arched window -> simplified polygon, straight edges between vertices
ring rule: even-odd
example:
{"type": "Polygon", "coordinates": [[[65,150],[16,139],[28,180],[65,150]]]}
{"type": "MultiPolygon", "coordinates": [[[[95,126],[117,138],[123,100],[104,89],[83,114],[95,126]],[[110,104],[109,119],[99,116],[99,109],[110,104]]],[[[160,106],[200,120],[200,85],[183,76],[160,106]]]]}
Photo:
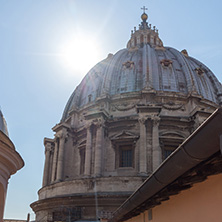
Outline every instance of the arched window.
{"type": "Polygon", "coordinates": [[[92,100],[92,94],[89,94],[88,97],[88,102],[91,102],[92,100]]]}

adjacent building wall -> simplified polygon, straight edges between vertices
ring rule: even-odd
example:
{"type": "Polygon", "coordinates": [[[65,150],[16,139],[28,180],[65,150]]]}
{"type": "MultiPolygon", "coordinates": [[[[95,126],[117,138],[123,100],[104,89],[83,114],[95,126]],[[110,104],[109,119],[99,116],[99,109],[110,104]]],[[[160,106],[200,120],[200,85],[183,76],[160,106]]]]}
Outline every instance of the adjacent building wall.
{"type": "Polygon", "coordinates": [[[7,190],[8,181],[11,175],[14,174],[25,165],[20,155],[17,153],[13,144],[7,135],[0,130],[0,222],[4,221],[3,220],[3,217],[5,201],[7,190]]]}
{"type": "Polygon", "coordinates": [[[194,186],[190,189],[183,191],[177,195],[171,196],[169,200],[161,203],[162,204],[144,212],[137,216],[126,221],[129,222],[174,222],[178,221],[183,222],[194,222],[198,221],[205,222],[217,222],[221,221],[222,191],[222,174],[211,176],[206,180],[200,183],[194,184],[194,186]]]}

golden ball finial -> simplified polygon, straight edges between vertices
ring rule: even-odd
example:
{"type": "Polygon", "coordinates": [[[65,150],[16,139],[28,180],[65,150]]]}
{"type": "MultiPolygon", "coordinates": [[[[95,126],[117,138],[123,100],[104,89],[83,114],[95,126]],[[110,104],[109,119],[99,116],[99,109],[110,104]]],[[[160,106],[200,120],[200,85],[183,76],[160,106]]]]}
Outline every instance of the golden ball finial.
{"type": "Polygon", "coordinates": [[[141,18],[144,22],[148,19],[148,15],[144,12],[141,16],[141,18]]]}

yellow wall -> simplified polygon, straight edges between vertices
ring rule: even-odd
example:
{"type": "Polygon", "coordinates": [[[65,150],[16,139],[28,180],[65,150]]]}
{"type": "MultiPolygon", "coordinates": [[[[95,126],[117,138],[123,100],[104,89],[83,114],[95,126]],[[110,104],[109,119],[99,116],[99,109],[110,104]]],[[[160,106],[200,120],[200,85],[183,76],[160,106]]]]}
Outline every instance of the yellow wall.
{"type": "Polygon", "coordinates": [[[183,191],[177,195],[171,196],[169,200],[162,202],[162,204],[152,209],[152,220],[148,220],[148,213],[147,211],[134,218],[127,221],[130,222],[198,222],[222,222],[222,174],[218,174],[220,175],[210,176],[206,181],[199,183],[195,184],[191,189],[183,191]]]}

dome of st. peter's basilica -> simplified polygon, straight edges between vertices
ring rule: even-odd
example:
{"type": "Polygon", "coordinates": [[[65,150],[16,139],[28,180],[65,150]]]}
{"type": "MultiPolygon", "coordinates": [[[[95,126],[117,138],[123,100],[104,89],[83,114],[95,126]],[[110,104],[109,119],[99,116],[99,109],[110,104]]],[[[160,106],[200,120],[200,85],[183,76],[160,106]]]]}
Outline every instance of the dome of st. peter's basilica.
{"type": "Polygon", "coordinates": [[[164,46],[159,36],[158,30],[147,23],[148,15],[144,12],[141,17],[142,21],[138,29],[134,28],[126,48],[119,51],[115,55],[109,54],[107,58],[95,65],[88,73],[74,91],[67,103],[61,121],[53,129],[55,137],[51,139],[45,137],[45,164],[43,180],[43,186],[39,191],[39,199],[31,205],[36,214],[36,221],[64,221],[69,216],[74,220],[85,220],[94,221],[98,218],[108,218],[111,214],[161,163],[167,157],[215,110],[222,104],[222,86],[208,67],[199,61],[189,56],[186,50],[179,51],[173,48],[164,46]]]}

